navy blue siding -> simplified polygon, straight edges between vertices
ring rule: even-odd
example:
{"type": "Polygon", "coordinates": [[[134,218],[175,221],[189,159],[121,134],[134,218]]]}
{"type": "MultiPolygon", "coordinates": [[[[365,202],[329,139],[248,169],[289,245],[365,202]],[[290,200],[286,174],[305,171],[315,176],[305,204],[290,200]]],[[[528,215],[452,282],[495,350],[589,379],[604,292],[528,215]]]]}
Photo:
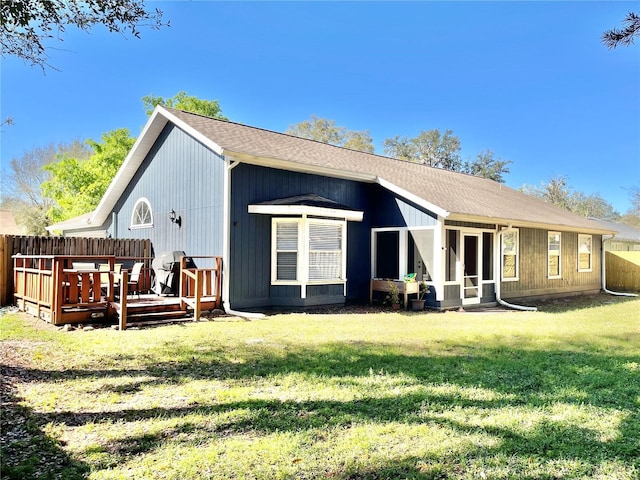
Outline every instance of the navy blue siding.
{"type": "MultiPolygon", "coordinates": [[[[117,215],[117,226],[114,231],[111,219],[106,222],[112,235],[116,232],[118,238],[150,238],[155,253],[170,250],[183,250],[189,255],[223,255],[223,196],[224,162],[222,158],[175,126],[169,124],[163,131],[126,189],[114,210],[117,215]],[[132,211],[137,200],[142,197],[148,198],[153,214],[153,228],[129,229],[132,211]],[[182,227],[170,222],[169,213],[173,209],[182,219],[182,227]]],[[[207,266],[204,261],[199,261],[198,266],[207,266]]]]}
{"type": "Polygon", "coordinates": [[[378,192],[373,196],[370,208],[373,214],[373,228],[392,227],[405,227],[434,226],[437,222],[437,216],[431,212],[427,212],[411,202],[398,197],[391,192],[376,185],[378,192]]]}
{"type": "Polygon", "coordinates": [[[364,211],[364,222],[347,222],[347,300],[362,302],[368,301],[369,291],[371,248],[371,228],[375,227],[435,225],[435,216],[397,198],[379,185],[242,164],[232,170],[231,215],[230,302],[233,308],[243,308],[267,306],[304,306],[344,302],[343,285],[308,286],[306,299],[300,299],[300,286],[271,286],[271,215],[248,214],[248,205],[281,198],[311,193],[319,195],[351,208],[364,211]]]}
{"type": "MultiPolygon", "coordinates": [[[[307,287],[307,299],[300,299],[300,286],[271,286],[271,215],[248,214],[248,205],[280,198],[309,193],[314,193],[355,209],[366,210],[372,185],[345,180],[242,164],[232,170],[231,250],[230,300],[233,308],[265,306],[300,306],[317,304],[319,297],[323,297],[335,304],[336,295],[323,288],[307,287]]],[[[368,289],[370,249],[370,224],[366,211],[364,222],[347,222],[348,258],[347,264],[348,298],[362,298],[364,286],[368,289]],[[359,252],[351,256],[350,252],[359,252]]],[[[330,286],[339,293],[339,297],[344,301],[343,286],[330,286]]]]}

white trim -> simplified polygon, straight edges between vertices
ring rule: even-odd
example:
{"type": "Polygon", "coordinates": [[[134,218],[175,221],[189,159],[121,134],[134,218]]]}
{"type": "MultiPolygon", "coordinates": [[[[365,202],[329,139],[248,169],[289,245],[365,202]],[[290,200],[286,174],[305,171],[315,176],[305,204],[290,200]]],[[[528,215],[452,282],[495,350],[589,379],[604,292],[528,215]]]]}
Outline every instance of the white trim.
{"type": "MultiPolygon", "coordinates": [[[[598,235],[611,234],[615,232],[598,227],[592,228],[581,226],[535,222],[518,219],[497,217],[491,217],[479,216],[464,214],[452,213],[446,220],[466,222],[505,225],[509,225],[520,228],[530,228],[544,230],[559,230],[567,232],[582,233],[586,232],[591,234],[598,235]]],[[[590,222],[596,224],[591,219],[590,222]]]]}
{"type": "Polygon", "coordinates": [[[562,279],[562,233],[558,231],[548,231],[547,234],[547,279],[562,279]],[[550,241],[552,236],[559,235],[559,242],[558,265],[558,275],[550,275],[550,264],[551,256],[550,245],[550,241]]]}
{"type": "Polygon", "coordinates": [[[231,211],[231,183],[232,171],[240,162],[234,162],[232,158],[224,157],[225,166],[224,166],[223,189],[223,248],[222,271],[222,299],[226,311],[231,310],[230,301],[230,249],[231,241],[230,237],[231,233],[230,225],[231,211]]]}
{"type": "MultiPolygon", "coordinates": [[[[593,272],[593,235],[589,234],[578,234],[577,245],[577,272],[593,272]],[[580,255],[581,237],[590,237],[589,267],[586,269],[580,269],[580,255]]],[[[602,253],[604,256],[604,248],[602,253]]],[[[604,244],[604,240],[602,243],[604,244]]]]}
{"type": "Polygon", "coordinates": [[[280,215],[303,216],[312,216],[332,218],[344,218],[344,220],[362,222],[364,211],[356,211],[330,208],[326,207],[320,207],[301,205],[276,205],[254,204],[248,206],[248,213],[255,214],[280,215]]]}
{"type": "Polygon", "coordinates": [[[432,279],[436,293],[436,301],[444,301],[444,270],[442,250],[443,248],[443,237],[444,219],[438,216],[438,222],[434,229],[434,255],[433,264],[434,272],[432,279]]]}
{"type": "Polygon", "coordinates": [[[440,217],[447,218],[450,214],[450,212],[429,202],[424,199],[413,194],[380,177],[376,177],[377,183],[384,188],[428,210],[440,217]]]}
{"type": "Polygon", "coordinates": [[[347,260],[347,221],[343,220],[308,218],[305,214],[301,217],[272,217],[271,228],[271,285],[299,285],[301,289],[301,298],[306,298],[306,290],[309,285],[318,285],[341,284],[345,285],[343,290],[346,297],[346,284],[347,280],[346,276],[347,260]],[[309,248],[310,224],[325,224],[340,225],[342,237],[341,242],[341,278],[314,280],[309,280],[309,248]],[[296,280],[279,280],[276,278],[277,274],[277,223],[296,223],[298,228],[296,267],[296,280]]]}
{"type": "Polygon", "coordinates": [[[461,230],[460,248],[461,250],[460,260],[462,272],[460,287],[461,303],[465,305],[479,304],[481,302],[482,292],[482,236],[480,232],[472,232],[461,230]],[[477,274],[476,272],[477,283],[475,287],[477,291],[477,296],[468,298],[465,297],[465,291],[466,287],[465,282],[465,272],[464,265],[466,265],[466,250],[464,241],[465,237],[472,237],[476,238],[476,262],[477,274]]]}
{"type": "Polygon", "coordinates": [[[169,121],[189,135],[193,137],[219,155],[223,155],[224,151],[220,146],[172,114],[161,106],[157,106],[154,110],[146,124],[102,198],[100,202],[88,220],[89,224],[103,225],[115,205],[151,149],[162,131],[169,121]]]}

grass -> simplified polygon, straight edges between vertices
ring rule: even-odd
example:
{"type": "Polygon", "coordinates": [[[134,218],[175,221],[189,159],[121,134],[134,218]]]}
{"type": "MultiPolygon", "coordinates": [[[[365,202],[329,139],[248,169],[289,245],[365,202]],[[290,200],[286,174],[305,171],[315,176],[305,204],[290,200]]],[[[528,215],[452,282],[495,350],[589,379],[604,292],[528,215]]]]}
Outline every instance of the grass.
{"type": "Polygon", "coordinates": [[[569,302],[557,301],[545,305],[542,312],[413,314],[409,313],[275,315],[260,321],[229,319],[120,332],[109,329],[61,332],[23,315],[5,315],[0,321],[3,352],[2,478],[179,479],[222,478],[289,479],[394,479],[561,478],[636,479],[640,477],[640,300],[598,296],[569,302]]]}

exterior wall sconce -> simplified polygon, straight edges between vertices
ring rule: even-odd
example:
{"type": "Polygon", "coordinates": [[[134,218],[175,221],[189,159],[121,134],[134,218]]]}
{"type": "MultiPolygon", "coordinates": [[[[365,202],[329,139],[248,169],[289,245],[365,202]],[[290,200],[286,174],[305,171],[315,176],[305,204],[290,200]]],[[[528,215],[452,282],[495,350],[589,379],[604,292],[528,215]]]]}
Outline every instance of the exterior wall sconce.
{"type": "Polygon", "coordinates": [[[172,209],[169,214],[170,221],[178,225],[178,227],[181,227],[181,223],[182,221],[181,216],[177,215],[175,211],[172,209]]]}

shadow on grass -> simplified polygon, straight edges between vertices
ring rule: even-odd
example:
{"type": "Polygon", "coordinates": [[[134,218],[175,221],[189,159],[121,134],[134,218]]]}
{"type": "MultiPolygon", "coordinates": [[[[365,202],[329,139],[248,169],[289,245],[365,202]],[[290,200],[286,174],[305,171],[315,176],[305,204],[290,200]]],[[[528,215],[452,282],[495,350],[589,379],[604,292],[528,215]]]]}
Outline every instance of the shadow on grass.
{"type": "MultiPolygon", "coordinates": [[[[176,418],[184,419],[175,432],[145,434],[144,438],[126,437],[104,446],[105,451],[118,458],[150,452],[165,442],[199,443],[237,435],[313,431],[363,424],[392,422],[437,425],[465,435],[474,434],[490,435],[500,440],[495,447],[479,447],[467,455],[471,458],[487,458],[495,455],[577,460],[588,470],[605,461],[621,461],[640,471],[640,418],[637,401],[640,396],[640,355],[635,356],[575,350],[530,350],[493,346],[477,347],[461,346],[439,355],[397,353],[391,345],[335,343],[316,347],[277,350],[256,346],[243,364],[224,360],[214,352],[180,352],[188,360],[148,365],[140,370],[69,370],[61,372],[31,370],[29,377],[45,381],[84,378],[127,378],[140,374],[141,380],[109,388],[124,394],[134,393],[149,385],[167,386],[174,390],[193,380],[237,380],[276,383],[289,374],[303,375],[310,383],[334,382],[339,385],[363,388],[363,398],[346,401],[324,400],[296,401],[257,398],[238,401],[160,408],[124,409],[113,412],[61,412],[38,415],[39,425],[52,422],[73,427],[94,423],[176,418]],[[597,407],[606,413],[607,409],[626,412],[613,438],[600,438],[597,432],[569,421],[555,420],[547,414],[524,432],[501,426],[485,427],[466,420],[466,413],[454,418],[446,414],[455,409],[465,412],[482,410],[487,415],[498,414],[499,409],[514,407],[539,411],[563,404],[597,407]],[[406,386],[409,393],[381,394],[367,383],[372,377],[400,379],[400,393],[406,386]],[[208,415],[207,422],[195,423],[190,415],[208,415]]],[[[400,471],[408,478],[446,478],[438,465],[451,465],[457,454],[429,459],[427,464],[417,468],[415,459],[403,460],[388,467],[395,477],[400,471]]],[[[388,476],[385,467],[381,470],[344,472],[335,478],[376,478],[388,476]]],[[[85,470],[76,466],[79,475],[85,470]]]]}
{"type": "Polygon", "coordinates": [[[62,448],[59,442],[47,435],[42,429],[49,421],[45,416],[41,415],[24,406],[19,404],[20,400],[17,396],[11,372],[2,367],[0,385],[2,404],[0,454],[0,471],[3,480],[48,479],[55,479],[78,480],[86,478],[89,472],[89,466],[70,457],[62,448]]]}

